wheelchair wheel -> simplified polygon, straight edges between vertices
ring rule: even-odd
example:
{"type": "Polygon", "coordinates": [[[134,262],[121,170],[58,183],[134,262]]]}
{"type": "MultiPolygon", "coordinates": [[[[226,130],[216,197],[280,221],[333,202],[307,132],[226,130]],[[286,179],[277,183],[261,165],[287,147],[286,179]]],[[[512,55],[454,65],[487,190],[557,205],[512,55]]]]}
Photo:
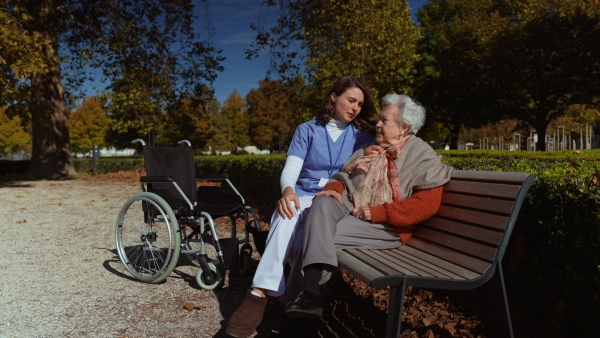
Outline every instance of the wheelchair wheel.
{"type": "Polygon", "coordinates": [[[208,265],[210,272],[206,272],[201,268],[198,269],[196,275],[196,281],[200,287],[207,290],[211,290],[215,289],[222,284],[223,279],[223,275],[221,269],[211,262],[209,262],[208,265]]]}
{"type": "Polygon", "coordinates": [[[177,263],[180,252],[180,238],[178,222],[172,210],[166,201],[156,194],[145,192],[141,192],[128,199],[123,206],[117,218],[115,234],[118,255],[128,271],[138,280],[150,283],[157,283],[165,279],[173,270],[177,263]]]}

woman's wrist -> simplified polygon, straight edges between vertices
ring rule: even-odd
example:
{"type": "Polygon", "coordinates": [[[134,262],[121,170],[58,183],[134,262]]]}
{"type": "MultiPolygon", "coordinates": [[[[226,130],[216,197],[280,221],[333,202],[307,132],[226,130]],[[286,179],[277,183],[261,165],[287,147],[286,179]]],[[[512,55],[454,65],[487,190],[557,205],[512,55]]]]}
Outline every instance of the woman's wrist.
{"type": "Polygon", "coordinates": [[[295,192],[293,188],[294,187],[288,186],[283,189],[282,196],[285,196],[291,194],[295,194],[295,192]]]}

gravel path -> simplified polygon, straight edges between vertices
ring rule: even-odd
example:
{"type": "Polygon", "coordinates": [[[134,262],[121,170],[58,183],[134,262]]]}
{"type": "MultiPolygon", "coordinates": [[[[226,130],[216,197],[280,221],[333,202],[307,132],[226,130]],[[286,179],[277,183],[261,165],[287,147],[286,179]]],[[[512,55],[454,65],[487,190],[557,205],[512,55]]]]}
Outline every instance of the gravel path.
{"type": "MultiPolygon", "coordinates": [[[[125,270],[116,253],[114,239],[114,223],[121,207],[127,198],[140,191],[139,185],[131,182],[107,182],[83,180],[65,181],[40,181],[0,182],[0,223],[1,229],[0,264],[0,337],[223,337],[222,328],[225,320],[239,305],[251,281],[237,273],[229,274],[225,286],[215,292],[200,289],[195,282],[196,267],[187,264],[183,258],[173,273],[163,282],[156,285],[137,282],[125,270]],[[183,305],[192,301],[199,309],[188,311],[183,305]]],[[[279,301],[270,301],[265,320],[258,330],[258,337],[274,336],[286,323],[279,301]]]]}

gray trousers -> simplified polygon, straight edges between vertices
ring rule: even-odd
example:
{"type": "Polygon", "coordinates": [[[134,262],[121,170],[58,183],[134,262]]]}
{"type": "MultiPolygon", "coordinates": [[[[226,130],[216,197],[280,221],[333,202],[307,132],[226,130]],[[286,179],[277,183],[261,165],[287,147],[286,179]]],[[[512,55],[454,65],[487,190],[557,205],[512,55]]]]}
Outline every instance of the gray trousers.
{"type": "Polygon", "coordinates": [[[336,251],[348,248],[371,249],[386,249],[397,248],[402,245],[400,239],[393,228],[389,225],[366,222],[354,217],[346,207],[333,198],[322,195],[315,198],[306,220],[304,231],[304,240],[302,252],[293,263],[286,284],[286,293],[279,298],[283,302],[293,301],[303,288],[303,268],[311,264],[319,263],[324,264],[324,269],[320,284],[324,283],[330,279],[332,272],[337,270],[338,265],[336,251]]]}

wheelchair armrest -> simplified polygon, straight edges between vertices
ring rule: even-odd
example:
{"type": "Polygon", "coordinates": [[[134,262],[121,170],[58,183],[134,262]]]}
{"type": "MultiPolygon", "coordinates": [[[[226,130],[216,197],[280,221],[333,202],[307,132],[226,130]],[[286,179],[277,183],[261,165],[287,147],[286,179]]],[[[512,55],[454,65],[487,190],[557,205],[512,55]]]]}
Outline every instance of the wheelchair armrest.
{"type": "Polygon", "coordinates": [[[141,176],[140,178],[140,182],[145,183],[156,183],[171,182],[175,182],[175,179],[171,177],[165,176],[141,176]]]}
{"type": "Polygon", "coordinates": [[[196,177],[197,180],[227,180],[229,177],[229,175],[227,174],[197,174],[196,177]]]}

